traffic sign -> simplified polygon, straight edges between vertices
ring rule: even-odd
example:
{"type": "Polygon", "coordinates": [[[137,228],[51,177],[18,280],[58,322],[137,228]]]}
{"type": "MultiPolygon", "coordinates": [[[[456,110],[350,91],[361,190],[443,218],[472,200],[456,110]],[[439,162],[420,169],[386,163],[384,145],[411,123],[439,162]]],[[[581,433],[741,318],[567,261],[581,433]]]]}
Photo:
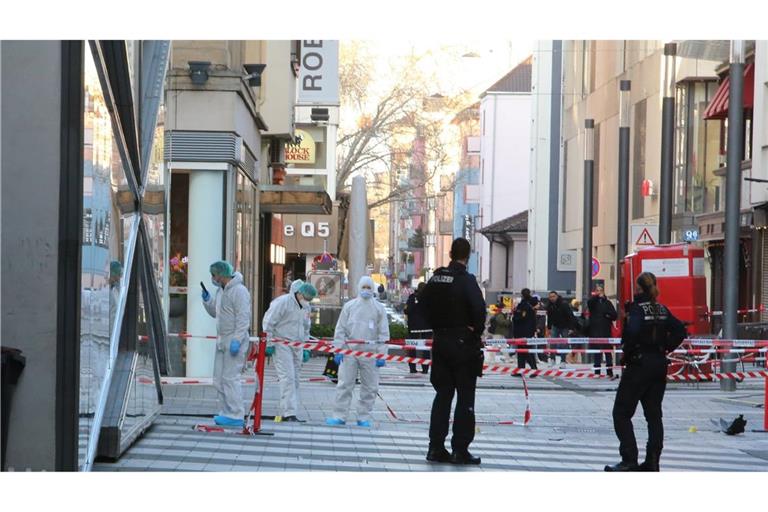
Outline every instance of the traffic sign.
{"type": "Polygon", "coordinates": [[[655,245],[655,241],[650,233],[647,228],[644,228],[638,237],[635,242],[636,245],[648,246],[655,245]]]}
{"type": "Polygon", "coordinates": [[[638,248],[656,245],[658,238],[658,225],[646,224],[633,224],[631,227],[631,241],[633,250],[637,250],[638,248]]]}
{"type": "Polygon", "coordinates": [[[593,257],[592,260],[592,278],[595,278],[599,273],[601,269],[601,266],[597,258],[593,257]]]}

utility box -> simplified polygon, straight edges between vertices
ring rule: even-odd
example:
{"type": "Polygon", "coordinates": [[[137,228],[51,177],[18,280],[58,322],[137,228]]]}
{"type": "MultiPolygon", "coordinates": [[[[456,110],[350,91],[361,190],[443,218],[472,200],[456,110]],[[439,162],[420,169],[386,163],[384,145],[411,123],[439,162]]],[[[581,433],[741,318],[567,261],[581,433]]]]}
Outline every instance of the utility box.
{"type": "MultiPolygon", "coordinates": [[[[657,300],[668,307],[674,316],[685,323],[689,336],[710,334],[710,321],[706,299],[707,290],[705,272],[704,249],[686,243],[676,244],[648,246],[626,256],[623,261],[622,274],[622,296],[626,302],[631,301],[636,292],[636,279],[643,272],[652,272],[656,277],[660,294],[657,300]]],[[[620,320],[624,318],[626,311],[625,304],[620,304],[620,320]]]]}

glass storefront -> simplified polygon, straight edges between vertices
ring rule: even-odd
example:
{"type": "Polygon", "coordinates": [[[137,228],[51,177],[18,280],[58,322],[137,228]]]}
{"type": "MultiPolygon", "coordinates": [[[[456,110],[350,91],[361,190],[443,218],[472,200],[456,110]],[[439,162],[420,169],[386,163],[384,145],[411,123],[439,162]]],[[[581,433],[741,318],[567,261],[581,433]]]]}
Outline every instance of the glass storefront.
{"type": "Polygon", "coordinates": [[[713,173],[723,164],[720,147],[722,124],[719,120],[705,120],[703,116],[706,109],[717,89],[717,83],[713,81],[687,81],[678,85],[676,92],[675,186],[675,213],[689,213],[698,214],[715,212],[721,209],[721,178],[713,173]]]}
{"type": "Polygon", "coordinates": [[[111,41],[85,44],[83,74],[83,183],[79,411],[79,468],[88,470],[96,455],[105,448],[119,454],[123,444],[131,441],[159,409],[159,369],[165,369],[165,336],[161,297],[165,289],[167,176],[162,157],[163,109],[158,102],[162,94],[138,88],[138,77],[145,73],[164,74],[168,47],[161,42],[137,42],[111,41]],[[142,166],[141,145],[130,142],[139,140],[137,125],[148,120],[155,122],[154,138],[148,160],[142,166]],[[149,65],[142,60],[154,58],[149,65]]]}
{"type": "MultiPolygon", "coordinates": [[[[243,275],[245,287],[249,290],[255,290],[257,277],[256,234],[257,216],[258,212],[257,203],[257,187],[241,169],[237,173],[235,195],[235,205],[234,268],[243,275]]],[[[257,306],[257,301],[252,301],[252,319],[251,332],[256,332],[258,315],[257,306]]]]}

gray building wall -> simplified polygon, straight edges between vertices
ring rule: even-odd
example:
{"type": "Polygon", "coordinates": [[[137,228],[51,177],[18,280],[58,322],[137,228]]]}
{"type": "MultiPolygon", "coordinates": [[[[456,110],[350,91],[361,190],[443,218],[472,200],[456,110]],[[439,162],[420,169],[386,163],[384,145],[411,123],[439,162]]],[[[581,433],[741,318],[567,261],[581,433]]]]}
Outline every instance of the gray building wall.
{"type": "Polygon", "coordinates": [[[562,89],[563,64],[562,51],[563,41],[553,40],[551,112],[550,161],[550,170],[549,193],[551,209],[549,215],[549,240],[558,242],[549,244],[549,250],[548,261],[549,265],[548,280],[550,289],[561,291],[570,290],[575,290],[576,273],[571,271],[561,271],[557,270],[559,242],[559,225],[561,201],[559,194],[561,163],[562,131],[561,126],[563,104],[562,89]]]}
{"type": "Polygon", "coordinates": [[[2,181],[2,325],[0,341],[3,345],[22,349],[27,364],[16,387],[11,408],[6,463],[9,470],[54,470],[56,457],[54,421],[56,411],[58,238],[59,232],[61,105],[61,43],[57,41],[19,41],[0,43],[0,87],[2,155],[0,161],[0,173],[2,181]]]}

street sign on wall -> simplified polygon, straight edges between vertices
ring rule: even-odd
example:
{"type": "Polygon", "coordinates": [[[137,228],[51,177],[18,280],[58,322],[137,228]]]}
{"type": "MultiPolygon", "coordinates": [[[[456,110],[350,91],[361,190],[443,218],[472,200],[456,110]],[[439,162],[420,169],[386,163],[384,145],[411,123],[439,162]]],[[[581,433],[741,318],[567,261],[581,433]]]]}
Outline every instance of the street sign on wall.
{"type": "Polygon", "coordinates": [[[640,248],[652,246],[656,245],[659,238],[659,230],[657,224],[632,224],[630,227],[630,236],[631,250],[632,252],[636,251],[640,248]]]}

